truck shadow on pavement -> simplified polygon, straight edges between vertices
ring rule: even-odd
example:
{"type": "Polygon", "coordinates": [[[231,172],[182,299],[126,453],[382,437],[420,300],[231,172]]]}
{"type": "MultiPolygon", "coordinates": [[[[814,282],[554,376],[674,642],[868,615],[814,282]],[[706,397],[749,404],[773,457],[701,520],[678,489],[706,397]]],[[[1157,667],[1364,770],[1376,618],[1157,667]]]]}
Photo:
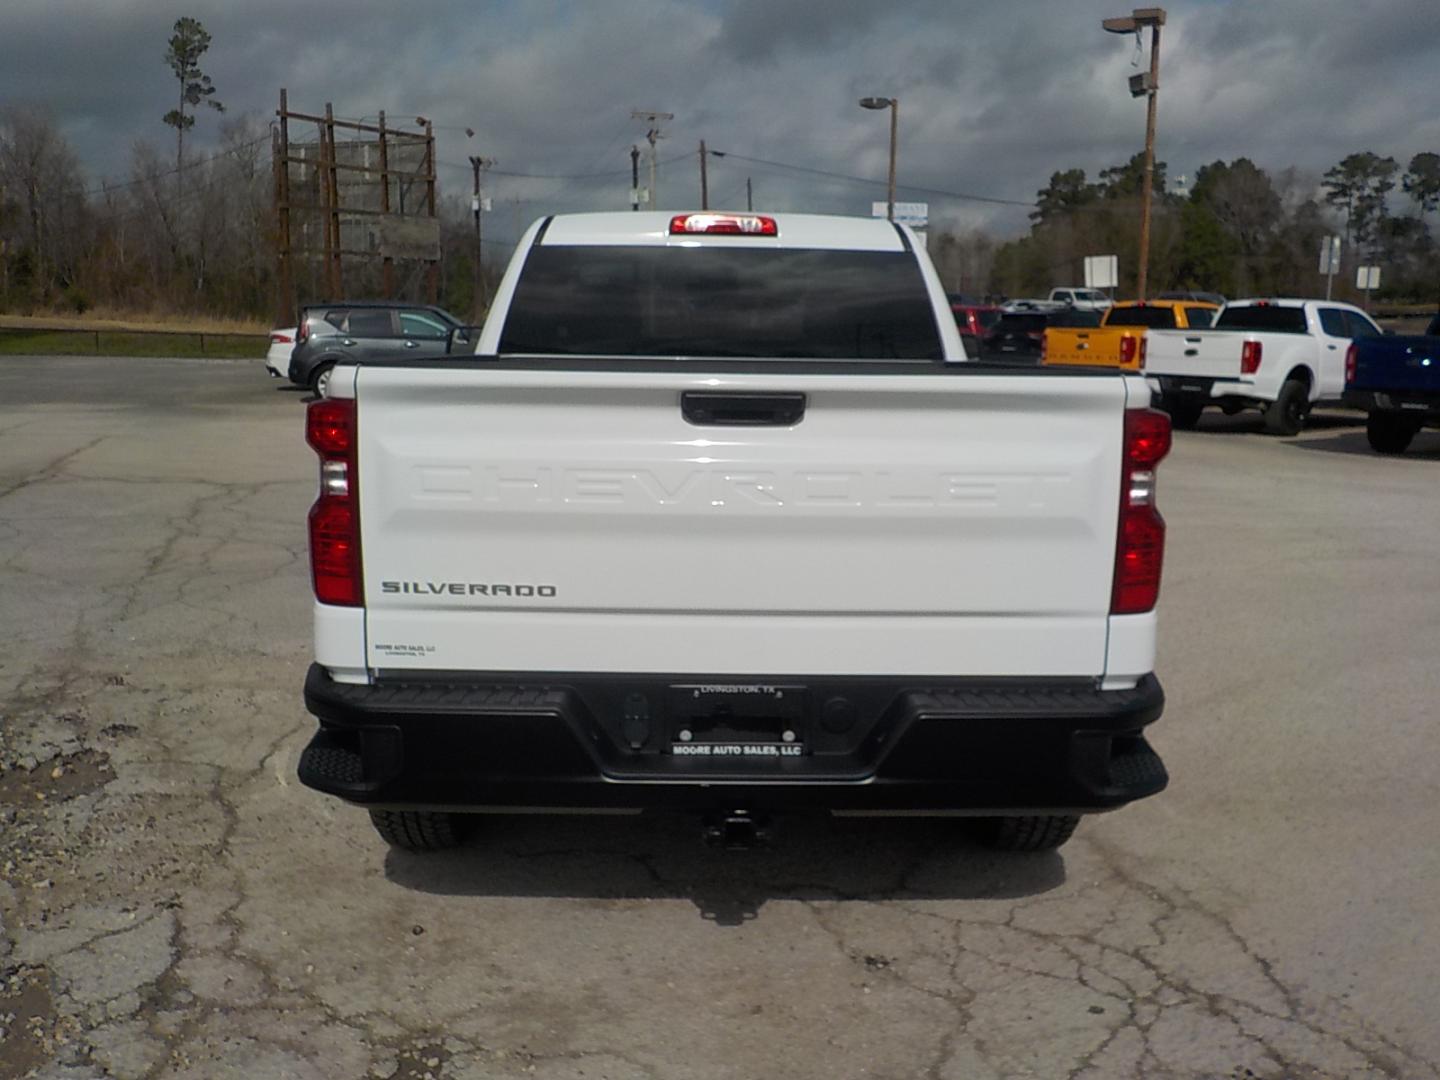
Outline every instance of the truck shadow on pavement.
{"type": "MultiPolygon", "coordinates": [[[[1228,416],[1219,410],[1212,408],[1203,413],[1195,430],[1201,434],[1205,433],[1266,434],[1263,415],[1257,410],[1248,410],[1228,416]]],[[[1364,416],[1358,413],[1339,411],[1314,411],[1307,417],[1302,435],[1325,431],[1353,430],[1358,428],[1363,442],[1364,416]]],[[[1267,436],[1278,443],[1290,443],[1290,438],[1267,436]]]]}
{"type": "MultiPolygon", "coordinates": [[[[1305,450],[1382,459],[1392,456],[1378,453],[1369,444],[1367,436],[1363,431],[1348,431],[1324,438],[1293,440],[1290,445],[1305,450]]],[[[1402,455],[1392,455],[1402,459],[1440,460],[1440,434],[1433,431],[1421,431],[1408,449],[1402,455]]]]}
{"type": "Polygon", "coordinates": [[[694,904],[703,918],[726,927],[754,920],[768,901],[997,900],[1032,897],[1058,888],[1065,880],[1064,860],[1058,852],[1022,854],[992,852],[969,841],[961,819],[829,819],[819,814],[776,818],[770,844],[742,850],[717,849],[702,844],[696,816],[649,812],[629,817],[477,816],[475,831],[461,849],[420,855],[391,849],[385,863],[386,878],[404,887],[437,895],[625,900],[682,899],[694,904]]]}

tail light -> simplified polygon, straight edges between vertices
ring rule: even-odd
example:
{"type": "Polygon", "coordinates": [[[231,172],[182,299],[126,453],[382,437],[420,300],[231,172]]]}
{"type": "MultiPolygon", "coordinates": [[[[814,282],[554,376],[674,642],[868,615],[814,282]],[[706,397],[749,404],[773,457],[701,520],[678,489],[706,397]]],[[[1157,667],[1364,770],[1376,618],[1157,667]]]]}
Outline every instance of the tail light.
{"type": "Polygon", "coordinates": [[[306,421],[306,440],[320,458],[320,493],[308,516],[312,577],[315,596],[322,603],[346,606],[362,606],[363,600],[358,503],[358,476],[356,471],[357,417],[354,399],[326,398],[309,404],[306,421]]]}
{"type": "Polygon", "coordinates": [[[1137,339],[1127,333],[1120,340],[1120,363],[1122,367],[1130,367],[1136,362],[1137,352],[1137,339]]]}
{"type": "Polygon", "coordinates": [[[1040,357],[1040,362],[1042,365],[1048,363],[1049,339],[1048,331],[1041,336],[1040,357]]]}
{"type": "Polygon", "coordinates": [[[1257,372],[1261,363],[1263,350],[1261,342],[1252,340],[1244,343],[1241,356],[1241,374],[1252,375],[1257,372]]]}
{"type": "Polygon", "coordinates": [[[271,344],[281,344],[292,343],[293,339],[291,336],[283,333],[275,332],[270,335],[270,340],[271,344]]]}
{"type": "Polygon", "coordinates": [[[1166,413],[1150,409],[1125,411],[1121,496],[1111,610],[1114,615],[1145,613],[1155,608],[1160,587],[1166,524],[1155,505],[1156,467],[1169,451],[1171,444],[1171,423],[1166,413]]]}
{"type": "Polygon", "coordinates": [[[1345,359],[1345,383],[1352,384],[1356,382],[1357,364],[1357,346],[1353,341],[1348,348],[1345,359]]]}
{"type": "Polygon", "coordinates": [[[297,344],[301,344],[305,342],[310,335],[310,331],[308,317],[302,317],[299,321],[295,339],[297,344]]]}
{"type": "Polygon", "coordinates": [[[1141,371],[1145,371],[1145,356],[1150,350],[1150,338],[1148,334],[1140,339],[1140,360],[1139,367],[1141,371]]]}

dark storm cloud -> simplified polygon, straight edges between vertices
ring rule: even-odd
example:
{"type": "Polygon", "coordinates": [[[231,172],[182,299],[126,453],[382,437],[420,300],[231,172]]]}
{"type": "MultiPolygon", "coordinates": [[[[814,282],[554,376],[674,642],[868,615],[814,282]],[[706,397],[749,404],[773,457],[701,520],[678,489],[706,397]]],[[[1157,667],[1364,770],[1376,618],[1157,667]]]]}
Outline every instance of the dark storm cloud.
{"type": "MultiPolygon", "coordinates": [[[[712,160],[711,190],[717,199],[742,200],[747,175],[766,207],[860,213],[884,193],[886,116],[859,110],[856,98],[873,94],[900,98],[901,197],[928,198],[937,219],[1020,228],[1026,211],[904,190],[905,185],[1026,200],[1058,169],[1081,166],[1092,175],[1141,148],[1145,108],[1124,89],[1134,55],[1133,40],[1101,33],[1099,19],[1127,9],[1108,0],[1027,0],[962,4],[929,0],[634,0],[395,4],[259,0],[242,5],[208,1],[185,6],[215,37],[203,64],[232,114],[248,113],[267,123],[284,85],[293,107],[357,117],[385,109],[396,124],[423,114],[437,122],[443,189],[468,192],[468,153],[499,159],[490,187],[498,199],[496,236],[543,211],[627,205],[629,148],[645,134],[629,110],[656,107],[676,114],[659,149],[662,157],[689,156],[661,168],[661,205],[698,202],[696,142],[741,155],[876,179],[869,187],[727,158],[712,160]],[[582,180],[525,180],[500,173],[597,173],[614,175],[582,180]]],[[[1195,0],[1172,6],[1164,37],[1159,152],[1175,176],[1217,158],[1250,157],[1269,169],[1296,166],[1314,178],[1346,154],[1367,148],[1405,160],[1418,150],[1440,150],[1440,125],[1430,104],[1440,95],[1440,43],[1429,33],[1435,0],[1267,0],[1265,4],[1195,0]]],[[[9,0],[0,45],[0,101],[48,101],[93,177],[124,175],[130,143],[141,136],[166,148],[173,133],[160,122],[176,91],[160,56],[178,10],[157,0],[9,0]]],[[[219,118],[206,114],[194,130],[197,150],[214,144],[219,118]]]]}

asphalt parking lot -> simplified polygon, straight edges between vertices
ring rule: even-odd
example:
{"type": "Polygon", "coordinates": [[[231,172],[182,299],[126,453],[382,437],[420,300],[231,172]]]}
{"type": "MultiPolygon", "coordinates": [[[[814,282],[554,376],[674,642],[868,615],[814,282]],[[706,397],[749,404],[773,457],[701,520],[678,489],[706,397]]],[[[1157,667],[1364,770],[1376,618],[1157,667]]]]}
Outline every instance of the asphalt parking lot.
{"type": "Polygon", "coordinates": [[[1346,1078],[1440,1076],[1440,1022],[1432,994],[1440,962],[1440,769],[1434,724],[1440,716],[1439,432],[1424,432],[1403,459],[1373,455],[1354,416],[1329,413],[1294,441],[1262,436],[1258,416],[1206,417],[1162,467],[1160,504],[1170,524],[1158,670],[1170,702],[1152,737],[1174,777],[1165,794],[1087,823],[1059,854],[1002,857],[970,846],[950,823],[790,820],[767,851],[706,850],[684,817],[494,819],[459,853],[422,857],[388,852],[362,813],[299,787],[293,768],[312,727],[299,696],[310,647],[304,515],[315,490],[313,458],[301,440],[302,399],[250,362],[0,358],[0,996],[0,1078],[379,1078],[405,1080],[841,1077],[1346,1078]]]}

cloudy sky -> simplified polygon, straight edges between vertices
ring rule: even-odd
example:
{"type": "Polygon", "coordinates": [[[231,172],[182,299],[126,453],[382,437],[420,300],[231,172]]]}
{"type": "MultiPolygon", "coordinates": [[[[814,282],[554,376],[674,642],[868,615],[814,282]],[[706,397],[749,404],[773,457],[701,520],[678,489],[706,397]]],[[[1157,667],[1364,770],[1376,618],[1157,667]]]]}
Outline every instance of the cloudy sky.
{"type": "MultiPolygon", "coordinates": [[[[203,64],[231,114],[269,122],[283,85],[295,110],[359,118],[385,110],[392,123],[424,115],[436,123],[442,192],[469,195],[469,153],[493,158],[491,234],[501,240],[542,212],[628,206],[630,146],[645,135],[632,108],[674,112],[660,147],[659,205],[663,210],[699,204],[697,141],[728,154],[711,162],[711,202],[743,206],[746,177],[753,179],[757,208],[863,213],[885,193],[887,115],[858,109],[860,95],[898,96],[900,104],[900,199],[928,200],[937,224],[1022,231],[1025,208],[955,197],[968,194],[1026,203],[1056,169],[1079,166],[1091,173],[1124,160],[1143,145],[1144,102],[1130,99],[1124,80],[1137,69],[1134,38],[1103,34],[1098,22],[1130,8],[1104,0],[420,0],[372,2],[265,0],[4,0],[0,21],[0,103],[45,102],[78,152],[91,181],[124,177],[135,139],[172,140],[159,118],[175,104],[176,84],[161,55],[176,17],[199,17],[214,38],[203,64]],[[864,184],[779,165],[874,179],[864,184]]],[[[1309,182],[1349,152],[1371,150],[1400,159],[1440,147],[1440,40],[1434,33],[1437,0],[1174,0],[1163,35],[1158,155],[1176,176],[1211,160],[1248,156],[1269,169],[1297,167],[1309,182]]],[[[214,143],[219,117],[202,112],[193,139],[198,150],[214,143]]]]}

